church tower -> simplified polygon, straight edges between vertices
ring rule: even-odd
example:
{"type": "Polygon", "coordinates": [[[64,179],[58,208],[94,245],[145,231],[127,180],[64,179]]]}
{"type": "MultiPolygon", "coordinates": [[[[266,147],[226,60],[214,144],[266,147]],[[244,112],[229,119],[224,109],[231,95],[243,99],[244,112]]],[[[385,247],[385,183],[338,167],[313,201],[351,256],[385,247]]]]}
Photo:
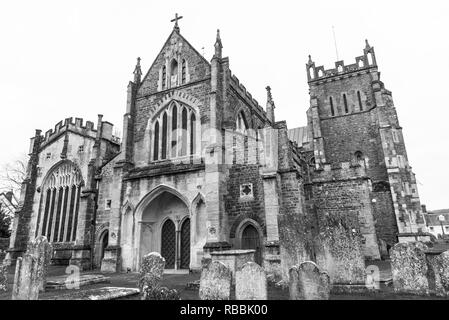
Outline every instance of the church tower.
{"type": "Polygon", "coordinates": [[[347,65],[342,61],[337,61],[333,69],[325,70],[323,66],[316,66],[310,56],[306,65],[311,105],[308,113],[309,123],[313,130],[314,153],[316,166],[346,162],[364,162],[366,172],[372,183],[372,191],[371,196],[378,241],[386,246],[391,246],[398,241],[412,239],[425,230],[425,223],[423,219],[415,177],[408,160],[401,127],[399,123],[391,92],[386,89],[380,78],[374,50],[367,41],[362,55],[355,58],[355,63],[347,65]]]}

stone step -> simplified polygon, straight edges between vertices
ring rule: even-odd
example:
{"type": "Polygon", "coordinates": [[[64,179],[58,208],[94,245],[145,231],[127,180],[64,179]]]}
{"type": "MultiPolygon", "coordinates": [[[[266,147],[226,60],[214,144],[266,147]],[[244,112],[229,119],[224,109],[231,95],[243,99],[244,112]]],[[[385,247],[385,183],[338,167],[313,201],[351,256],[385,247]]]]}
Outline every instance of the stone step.
{"type": "Polygon", "coordinates": [[[64,276],[52,277],[48,278],[46,285],[46,289],[68,289],[77,288],[88,285],[100,283],[110,283],[110,278],[103,275],[95,274],[89,274],[87,275],[80,275],[76,282],[72,280],[74,280],[72,275],[68,276],[64,276]]]}
{"type": "Polygon", "coordinates": [[[62,295],[55,296],[47,299],[50,300],[112,300],[125,297],[136,295],[140,294],[140,290],[136,288],[116,287],[104,287],[100,288],[97,288],[85,290],[76,290],[75,292],[62,295]]]}

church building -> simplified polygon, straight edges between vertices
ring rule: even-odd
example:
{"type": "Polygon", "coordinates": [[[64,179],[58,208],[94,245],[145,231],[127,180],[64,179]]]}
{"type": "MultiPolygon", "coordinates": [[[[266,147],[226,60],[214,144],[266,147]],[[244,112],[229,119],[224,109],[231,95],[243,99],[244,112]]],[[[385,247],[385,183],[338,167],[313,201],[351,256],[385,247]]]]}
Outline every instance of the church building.
{"type": "Polygon", "coordinates": [[[229,57],[222,57],[222,42],[218,30],[212,59],[208,61],[181,35],[177,16],[174,28],[146,74],[142,73],[139,57],[127,89],[127,103],[123,118],[123,134],[121,138],[113,136],[113,125],[99,116],[96,124],[79,118],[67,118],[45,133],[37,130],[30,144],[28,168],[15,217],[8,256],[12,262],[25,251],[29,241],[40,235],[45,235],[54,247],[53,264],[76,264],[84,269],[99,268],[104,271],[138,271],[141,257],[150,252],[160,252],[165,259],[167,272],[198,271],[211,252],[233,249],[254,249],[256,262],[275,274],[280,273],[281,265],[290,266],[305,259],[326,265],[326,257],[351,245],[349,255],[375,260],[388,257],[388,249],[398,242],[428,237],[422,213],[415,177],[408,160],[402,133],[391,94],[381,81],[374,50],[368,43],[352,65],[339,60],[332,69],[317,66],[310,56],[304,68],[311,94],[305,127],[288,129],[286,121],[275,121],[275,101],[269,86],[264,109],[231,71],[229,57]]]}

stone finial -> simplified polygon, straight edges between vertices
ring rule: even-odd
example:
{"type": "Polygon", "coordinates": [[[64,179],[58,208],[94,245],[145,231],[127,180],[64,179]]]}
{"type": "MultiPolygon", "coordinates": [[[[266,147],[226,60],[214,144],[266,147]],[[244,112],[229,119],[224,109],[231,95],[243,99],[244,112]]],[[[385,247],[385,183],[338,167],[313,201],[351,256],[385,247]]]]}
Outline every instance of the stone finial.
{"type": "Polygon", "coordinates": [[[137,59],[137,63],[134,70],[133,75],[134,73],[134,81],[136,84],[141,82],[141,77],[142,73],[140,63],[141,59],[139,56],[137,59]]]}
{"type": "Polygon", "coordinates": [[[314,64],[313,63],[310,53],[308,56],[308,65],[314,64]]]}
{"type": "Polygon", "coordinates": [[[366,43],[365,49],[367,49],[367,50],[371,48],[371,46],[369,44],[367,39],[365,39],[365,43],[366,43]]]}
{"type": "Polygon", "coordinates": [[[269,86],[266,87],[267,93],[267,98],[266,111],[268,119],[273,123],[275,122],[275,117],[274,112],[275,106],[274,102],[272,98],[271,87],[269,86]]]}
{"type": "Polygon", "coordinates": [[[222,56],[222,43],[220,35],[220,31],[221,30],[217,29],[216,41],[214,45],[215,49],[215,52],[214,57],[221,58],[222,56]]]}

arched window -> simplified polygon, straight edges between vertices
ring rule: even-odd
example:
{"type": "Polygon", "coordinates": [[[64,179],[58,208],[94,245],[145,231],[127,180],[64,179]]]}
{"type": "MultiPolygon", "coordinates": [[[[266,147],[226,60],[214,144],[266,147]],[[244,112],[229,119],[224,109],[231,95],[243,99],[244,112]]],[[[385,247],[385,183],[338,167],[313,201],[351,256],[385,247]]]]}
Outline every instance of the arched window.
{"type": "Polygon", "coordinates": [[[159,123],[157,120],[154,127],[154,139],[153,156],[153,160],[158,160],[159,156],[159,123]]]}
{"type": "Polygon", "coordinates": [[[172,132],[171,151],[171,155],[172,157],[176,157],[177,151],[177,109],[176,105],[173,105],[172,112],[172,132]]]}
{"type": "Polygon", "coordinates": [[[337,69],[337,72],[340,73],[344,71],[342,66],[340,64],[337,69]]]}
{"type": "Polygon", "coordinates": [[[310,79],[314,79],[314,68],[312,67],[310,68],[309,69],[309,73],[310,79]]]}
{"type": "Polygon", "coordinates": [[[364,159],[363,153],[360,151],[356,151],[354,154],[354,156],[355,160],[359,162],[359,161],[363,161],[364,159]]]}
{"type": "Polygon", "coordinates": [[[41,205],[39,209],[36,227],[35,235],[45,235],[50,242],[67,242],[76,240],[76,232],[78,217],[80,193],[83,182],[82,176],[78,167],[73,163],[69,161],[64,161],[49,172],[42,185],[41,205]]]}
{"type": "Polygon", "coordinates": [[[245,117],[242,111],[241,110],[238,114],[236,122],[236,131],[243,133],[248,129],[248,128],[245,117]]]}
{"type": "Polygon", "coordinates": [[[371,65],[373,64],[373,58],[372,53],[368,53],[367,56],[368,60],[368,64],[371,65]]]}
{"type": "Polygon", "coordinates": [[[344,102],[345,113],[348,113],[349,112],[348,107],[347,99],[346,94],[343,94],[343,98],[344,102]]]}
{"type": "Polygon", "coordinates": [[[173,59],[170,66],[170,86],[173,87],[177,85],[178,83],[178,62],[174,59],[173,59]]]}
{"type": "Polygon", "coordinates": [[[187,69],[186,71],[187,65],[186,61],[184,58],[182,61],[182,84],[185,84],[187,79],[186,80],[186,75],[187,69]]]}
{"type": "Polygon", "coordinates": [[[167,115],[165,111],[164,113],[162,123],[162,142],[161,159],[166,159],[167,157],[167,133],[168,135],[167,128],[168,130],[167,123],[167,115]]]}
{"type": "Polygon", "coordinates": [[[329,100],[331,111],[331,115],[334,116],[335,116],[335,112],[333,102],[332,96],[331,98],[330,96],[329,100]]]}
{"type": "Polygon", "coordinates": [[[161,82],[162,80],[162,90],[165,90],[166,88],[166,66],[164,65],[162,69],[162,77],[161,82]]]}
{"type": "Polygon", "coordinates": [[[173,101],[154,116],[152,123],[154,130],[150,143],[152,147],[152,157],[150,161],[163,160],[197,154],[198,137],[197,137],[199,122],[195,110],[189,106],[182,103],[173,101]]]}
{"type": "Polygon", "coordinates": [[[358,100],[359,104],[360,111],[363,111],[362,101],[360,91],[357,91],[358,100]]]}
{"type": "Polygon", "coordinates": [[[359,68],[363,68],[364,67],[364,63],[362,59],[360,59],[358,64],[359,68]]]}
{"type": "Polygon", "coordinates": [[[187,152],[187,127],[188,129],[187,122],[187,112],[186,108],[183,108],[182,113],[182,131],[181,133],[182,137],[181,142],[182,140],[181,151],[181,156],[185,156],[187,152]]]}
{"type": "Polygon", "coordinates": [[[192,113],[191,115],[190,124],[190,154],[192,154],[192,155],[196,153],[196,146],[195,142],[196,138],[196,131],[195,133],[196,127],[196,119],[195,114],[192,113]]]}

